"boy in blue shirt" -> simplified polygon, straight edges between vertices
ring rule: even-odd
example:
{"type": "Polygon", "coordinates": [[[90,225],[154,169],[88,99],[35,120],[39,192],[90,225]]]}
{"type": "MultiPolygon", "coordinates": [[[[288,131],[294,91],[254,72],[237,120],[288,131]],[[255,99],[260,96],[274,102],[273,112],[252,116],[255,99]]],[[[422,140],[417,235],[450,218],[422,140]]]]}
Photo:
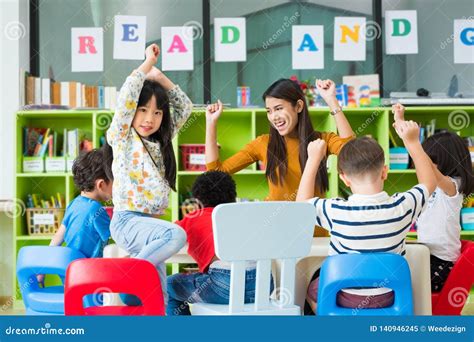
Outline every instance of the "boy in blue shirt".
{"type": "MultiPolygon", "coordinates": [[[[61,246],[63,242],[69,247],[82,253],[85,257],[89,258],[102,257],[103,250],[109,239],[110,235],[110,219],[105,209],[100,202],[111,200],[113,179],[111,170],[112,156],[109,146],[105,146],[100,149],[95,149],[91,151],[80,155],[74,162],[72,169],[75,186],[82,192],[67,206],[64,218],[60,227],[50,242],[50,246],[61,246]]],[[[44,275],[37,275],[38,282],[43,283],[44,279],[44,275]]]]}

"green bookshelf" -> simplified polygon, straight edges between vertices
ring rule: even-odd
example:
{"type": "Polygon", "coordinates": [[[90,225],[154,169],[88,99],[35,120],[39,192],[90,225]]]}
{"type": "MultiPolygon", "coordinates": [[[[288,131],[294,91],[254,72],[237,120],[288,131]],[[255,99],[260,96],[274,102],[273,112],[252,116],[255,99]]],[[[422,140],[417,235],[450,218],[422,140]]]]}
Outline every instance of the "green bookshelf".
{"type": "MultiPolygon", "coordinates": [[[[74,186],[71,173],[22,173],[23,132],[24,126],[49,128],[61,132],[65,129],[80,128],[92,138],[93,147],[99,147],[100,137],[104,135],[112,119],[113,112],[101,110],[71,111],[21,111],[16,113],[16,141],[15,164],[16,168],[15,187],[15,198],[25,201],[28,193],[42,193],[47,196],[61,192],[68,204],[78,193],[74,186]]],[[[220,154],[222,159],[229,157],[259,135],[268,133],[269,126],[265,109],[230,109],[225,111],[219,121],[218,132],[218,141],[221,146],[220,154]]],[[[177,186],[178,193],[170,192],[169,207],[162,218],[173,221],[180,219],[179,195],[187,193],[200,172],[184,170],[179,149],[180,144],[205,143],[205,116],[203,111],[196,111],[190,118],[173,141],[176,159],[178,163],[177,186]]],[[[345,108],[344,112],[357,135],[369,135],[378,140],[385,152],[388,165],[389,133],[395,134],[392,127],[392,116],[389,108],[345,108]]],[[[455,111],[462,111],[467,118],[468,124],[460,129],[461,136],[474,136],[474,107],[408,107],[406,113],[407,119],[427,124],[433,117],[437,119],[437,127],[449,128],[449,114],[455,111]]],[[[268,188],[264,171],[258,170],[257,165],[253,164],[233,176],[237,186],[238,197],[263,200],[268,193],[268,188]]],[[[49,245],[50,236],[28,236],[25,215],[16,215],[13,226],[14,264],[20,247],[31,245],[49,245]]],[[[390,170],[385,189],[389,194],[406,190],[416,183],[416,175],[414,170],[390,170]]],[[[310,115],[315,129],[321,131],[336,131],[335,122],[326,108],[310,108],[310,115]]],[[[329,161],[329,190],[326,195],[330,197],[341,196],[340,188],[341,184],[337,172],[336,158],[331,157],[329,161]]],[[[13,267],[13,287],[16,301],[14,305],[21,305],[21,299],[15,273],[16,263],[13,267]]],[[[474,232],[462,231],[462,238],[474,240],[474,232]]],[[[409,233],[410,237],[415,238],[417,233],[409,233]]]]}

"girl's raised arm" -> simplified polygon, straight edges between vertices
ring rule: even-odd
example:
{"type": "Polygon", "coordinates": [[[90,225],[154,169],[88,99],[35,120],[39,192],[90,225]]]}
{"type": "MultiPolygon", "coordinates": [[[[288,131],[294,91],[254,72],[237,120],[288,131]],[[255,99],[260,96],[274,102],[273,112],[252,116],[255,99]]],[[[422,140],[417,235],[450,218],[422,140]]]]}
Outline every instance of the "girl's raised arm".
{"type": "Polygon", "coordinates": [[[110,126],[107,132],[107,142],[112,146],[127,139],[136,110],[139,97],[145,80],[145,76],[152,68],[157,61],[160,52],[159,47],[155,44],[148,46],[145,52],[146,58],[144,62],[140,65],[138,69],[134,70],[130,76],[129,75],[121,88],[119,93],[116,110],[110,126]]]}
{"type": "Polygon", "coordinates": [[[146,76],[147,78],[156,82],[160,84],[166,91],[172,108],[171,112],[171,116],[173,127],[173,138],[191,115],[193,106],[192,102],[186,94],[181,90],[179,86],[174,84],[162,71],[157,68],[153,66],[146,76]]]}

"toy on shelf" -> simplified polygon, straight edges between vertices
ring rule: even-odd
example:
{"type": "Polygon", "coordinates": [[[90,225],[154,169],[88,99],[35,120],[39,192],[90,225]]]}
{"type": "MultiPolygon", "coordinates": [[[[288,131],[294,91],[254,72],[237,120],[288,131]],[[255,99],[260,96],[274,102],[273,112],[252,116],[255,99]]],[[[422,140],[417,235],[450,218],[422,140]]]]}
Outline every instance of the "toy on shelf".
{"type": "Polygon", "coordinates": [[[347,85],[348,89],[348,107],[374,107],[380,105],[379,77],[377,73],[372,75],[359,75],[343,76],[343,84],[347,85]]]}
{"type": "Polygon", "coordinates": [[[246,86],[241,86],[243,87],[237,87],[237,107],[247,107],[251,106],[250,87],[246,86]]]}

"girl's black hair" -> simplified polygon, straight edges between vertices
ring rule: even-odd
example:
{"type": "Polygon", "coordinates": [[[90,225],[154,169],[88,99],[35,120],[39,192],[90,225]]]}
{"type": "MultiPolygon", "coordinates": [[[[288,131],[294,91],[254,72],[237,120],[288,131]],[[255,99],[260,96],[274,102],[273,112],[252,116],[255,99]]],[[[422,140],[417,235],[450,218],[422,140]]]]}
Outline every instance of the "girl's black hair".
{"type": "Polygon", "coordinates": [[[113,155],[113,151],[111,146],[108,143],[106,138],[104,144],[100,149],[103,153],[103,157],[104,171],[106,175],[109,180],[113,180],[114,178],[112,170],[113,155]]]}
{"type": "MultiPolygon", "coordinates": [[[[321,133],[314,130],[313,126],[310,119],[305,97],[301,89],[297,83],[289,79],[279,79],[270,86],[262,95],[264,102],[267,97],[271,97],[285,100],[296,106],[298,100],[302,100],[304,104],[302,110],[298,115],[298,122],[295,128],[299,139],[299,162],[302,173],[308,159],[307,146],[312,141],[321,138],[321,133]]],[[[270,137],[267,152],[267,156],[266,177],[274,184],[282,184],[287,173],[288,169],[288,159],[285,139],[278,132],[271,124],[270,127],[270,137]]],[[[328,177],[326,165],[326,158],[324,158],[319,167],[316,178],[316,185],[322,194],[328,190],[328,177]]]]}
{"type": "Polygon", "coordinates": [[[162,156],[163,156],[165,169],[165,179],[172,190],[176,191],[176,186],[175,188],[177,167],[172,143],[173,125],[170,112],[169,98],[165,90],[159,83],[149,80],[145,80],[143,87],[138,100],[137,108],[141,106],[145,106],[150,100],[154,96],[156,100],[156,105],[159,110],[162,110],[163,114],[161,125],[158,131],[149,136],[149,140],[159,143],[162,156]]]}
{"type": "Polygon", "coordinates": [[[463,139],[456,134],[449,132],[441,132],[435,134],[424,141],[422,145],[425,151],[442,174],[446,176],[460,178],[461,184],[459,191],[465,195],[469,195],[473,190],[474,182],[473,177],[471,157],[467,145],[463,139]]]}

